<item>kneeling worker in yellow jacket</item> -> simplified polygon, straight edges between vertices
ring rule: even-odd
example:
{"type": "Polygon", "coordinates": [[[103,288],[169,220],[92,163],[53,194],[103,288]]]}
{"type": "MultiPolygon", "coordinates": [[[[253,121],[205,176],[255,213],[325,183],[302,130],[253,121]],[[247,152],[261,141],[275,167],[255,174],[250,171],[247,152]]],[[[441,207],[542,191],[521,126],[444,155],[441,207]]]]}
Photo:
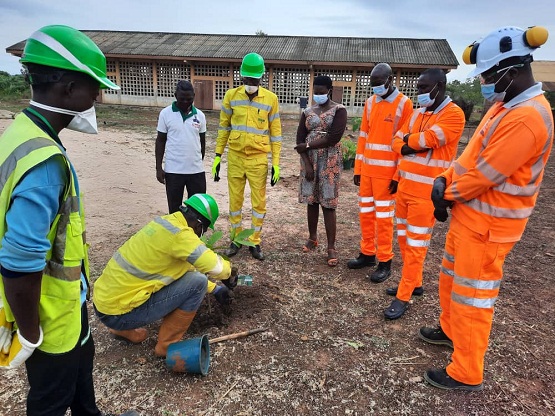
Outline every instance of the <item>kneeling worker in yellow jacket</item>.
{"type": "Polygon", "coordinates": [[[227,286],[218,286],[206,278],[221,280],[230,287],[231,264],[205,246],[199,237],[209,228],[213,228],[219,214],[217,203],[209,194],[196,194],[185,201],[177,212],[156,218],[125,242],[113,256],[94,285],[94,303],[95,311],[101,322],[109,328],[111,333],[134,343],[140,343],[148,337],[147,330],[143,326],[163,318],[155,350],[156,356],[165,357],[169,344],[180,341],[190,325],[207,291],[214,294],[220,304],[229,304],[231,300],[227,286]]]}

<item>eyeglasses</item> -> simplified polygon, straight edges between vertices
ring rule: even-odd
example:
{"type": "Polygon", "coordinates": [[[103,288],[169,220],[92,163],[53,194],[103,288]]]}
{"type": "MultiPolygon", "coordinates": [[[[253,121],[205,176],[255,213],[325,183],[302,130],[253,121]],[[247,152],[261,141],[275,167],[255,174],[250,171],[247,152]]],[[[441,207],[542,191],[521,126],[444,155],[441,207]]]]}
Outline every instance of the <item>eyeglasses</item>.
{"type": "Polygon", "coordinates": [[[521,64],[517,64],[506,67],[503,68],[495,71],[490,72],[486,74],[481,74],[481,77],[485,84],[488,84],[493,83],[493,78],[498,74],[504,71],[507,72],[512,68],[519,68],[524,66],[524,63],[519,63],[521,64]]]}

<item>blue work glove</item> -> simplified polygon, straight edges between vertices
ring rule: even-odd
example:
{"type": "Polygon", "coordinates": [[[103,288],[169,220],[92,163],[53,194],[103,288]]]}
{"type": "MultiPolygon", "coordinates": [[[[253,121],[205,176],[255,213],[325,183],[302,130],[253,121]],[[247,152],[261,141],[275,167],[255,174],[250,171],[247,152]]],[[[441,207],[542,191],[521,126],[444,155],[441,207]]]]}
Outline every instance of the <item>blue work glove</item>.
{"type": "Polygon", "coordinates": [[[280,177],[280,169],[279,165],[274,165],[272,166],[271,175],[271,185],[272,187],[279,181],[280,177]]]}
{"type": "Polygon", "coordinates": [[[220,172],[221,157],[220,155],[216,155],[212,167],[212,174],[214,178],[214,181],[217,182],[220,180],[219,172],[220,172]]]}
{"type": "Polygon", "coordinates": [[[225,306],[230,306],[232,302],[232,298],[230,295],[229,289],[225,286],[220,286],[218,285],[212,293],[213,293],[216,299],[220,305],[225,306]]]}

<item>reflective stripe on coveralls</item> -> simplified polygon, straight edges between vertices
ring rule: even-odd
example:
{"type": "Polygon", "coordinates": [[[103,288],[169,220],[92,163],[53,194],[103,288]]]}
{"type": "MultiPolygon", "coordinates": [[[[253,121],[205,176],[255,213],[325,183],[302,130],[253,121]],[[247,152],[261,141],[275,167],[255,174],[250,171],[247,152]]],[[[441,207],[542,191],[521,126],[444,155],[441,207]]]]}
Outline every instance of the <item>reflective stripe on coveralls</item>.
{"type": "Polygon", "coordinates": [[[393,236],[393,220],[395,207],[394,203],[395,195],[390,194],[388,187],[396,172],[398,155],[391,149],[391,140],[398,127],[405,123],[412,113],[412,101],[395,89],[390,96],[384,99],[375,95],[367,99],[363,113],[357,147],[357,155],[355,161],[355,175],[361,175],[359,189],[359,220],[361,232],[360,252],[366,255],[376,255],[379,262],[387,262],[393,258],[392,240],[393,236]]]}
{"type": "MultiPolygon", "coordinates": [[[[227,279],[231,271],[230,263],[209,249],[205,245],[189,226],[182,213],[179,211],[175,213],[155,218],[124,243],[113,256],[100,276],[95,283],[94,304],[98,311],[107,315],[122,315],[141,305],[149,299],[152,294],[181,278],[188,272],[195,270],[217,280],[227,279]]],[[[215,287],[215,283],[208,280],[208,292],[211,293],[215,287]]]]}
{"type": "MultiPolygon", "coordinates": [[[[85,223],[69,162],[60,146],[37,126],[32,120],[22,113],[17,116],[15,120],[6,130],[0,139],[0,218],[0,241],[6,233],[5,217],[10,205],[11,195],[23,176],[35,166],[56,155],[63,155],[67,170],[68,182],[59,211],[52,224],[48,237],[51,247],[46,256],[46,262],[42,278],[39,316],[44,338],[38,349],[47,353],[60,354],[71,350],[77,344],[81,330],[81,271],[88,279],[88,265],[87,248],[85,240],[85,223]]],[[[10,307],[5,299],[3,283],[0,278],[0,294],[4,302],[4,308],[7,320],[13,322],[14,318],[10,307]]]]}

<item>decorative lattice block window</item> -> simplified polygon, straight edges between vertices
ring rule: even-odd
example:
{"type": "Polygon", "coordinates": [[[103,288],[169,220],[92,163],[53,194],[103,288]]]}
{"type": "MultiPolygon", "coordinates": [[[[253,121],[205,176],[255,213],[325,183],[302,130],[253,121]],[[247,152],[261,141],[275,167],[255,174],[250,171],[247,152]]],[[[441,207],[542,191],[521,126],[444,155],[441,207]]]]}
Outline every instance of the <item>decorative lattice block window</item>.
{"type": "Polygon", "coordinates": [[[340,81],[351,82],[353,77],[353,70],[336,69],[322,68],[317,68],[313,71],[315,76],[321,75],[325,75],[330,77],[334,81],[340,81]]]}
{"type": "Polygon", "coordinates": [[[210,65],[200,64],[194,66],[194,70],[195,76],[202,77],[214,77],[223,78],[221,77],[229,78],[230,74],[230,69],[228,65],[222,66],[224,65],[210,65]]]}
{"type": "MultiPolygon", "coordinates": [[[[116,71],[117,62],[114,60],[107,60],[106,67],[107,65],[107,78],[111,81],[117,84],[116,71]]],[[[107,88],[103,90],[104,94],[109,94],[113,95],[118,93],[118,91],[107,88]]]]}
{"type": "Polygon", "coordinates": [[[125,61],[120,61],[120,67],[121,91],[122,95],[143,96],[154,96],[153,79],[153,70],[151,62],[125,61]]]}
{"type": "Polygon", "coordinates": [[[225,93],[229,88],[229,81],[225,80],[216,80],[214,83],[214,87],[215,99],[218,100],[223,100],[225,93]]]}
{"type": "Polygon", "coordinates": [[[352,90],[350,86],[344,86],[343,89],[342,100],[342,104],[347,107],[349,107],[351,106],[352,96],[352,90]]]}
{"type": "MultiPolygon", "coordinates": [[[[233,70],[233,88],[236,88],[242,85],[243,85],[242,78],[240,74],[240,67],[234,67],[233,70]]],[[[266,71],[263,76],[261,80],[260,85],[268,89],[269,87],[269,75],[268,71],[266,71]]]]}
{"type": "Polygon", "coordinates": [[[296,68],[275,68],[273,71],[273,83],[272,90],[278,97],[280,104],[296,104],[297,97],[308,97],[309,91],[310,74],[308,69],[296,68]]]}
{"type": "Polygon", "coordinates": [[[159,97],[174,97],[175,89],[177,82],[181,80],[190,80],[190,65],[183,63],[159,63],[157,66],[157,93],[159,97]]]}
{"type": "Polygon", "coordinates": [[[417,86],[416,88],[418,78],[421,74],[418,72],[402,72],[399,79],[398,86],[399,90],[405,95],[412,100],[413,106],[417,106],[417,86]]]}
{"type": "Polygon", "coordinates": [[[367,99],[371,94],[370,79],[370,75],[371,71],[357,71],[356,80],[356,86],[353,105],[355,107],[363,107],[367,99]]]}

